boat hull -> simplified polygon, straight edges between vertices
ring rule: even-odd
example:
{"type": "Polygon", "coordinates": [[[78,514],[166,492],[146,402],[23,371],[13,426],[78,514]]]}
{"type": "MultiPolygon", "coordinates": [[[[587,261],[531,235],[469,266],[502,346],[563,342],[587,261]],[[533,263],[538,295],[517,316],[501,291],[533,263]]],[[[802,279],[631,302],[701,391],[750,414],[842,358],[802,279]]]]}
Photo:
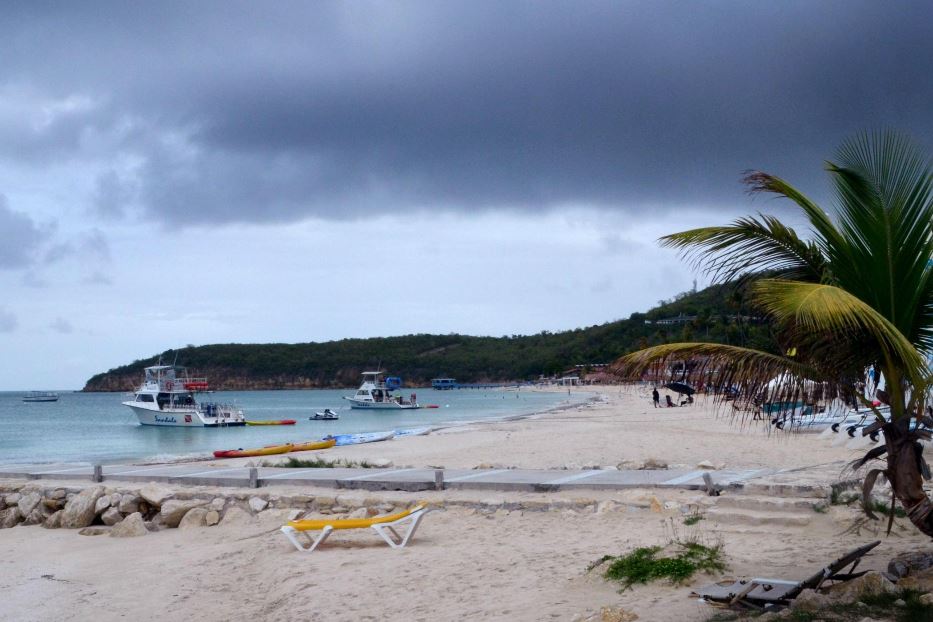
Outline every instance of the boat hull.
{"type": "Polygon", "coordinates": [[[365,400],[359,400],[349,397],[344,397],[350,404],[350,408],[376,410],[399,410],[418,409],[422,407],[418,404],[400,404],[397,402],[377,402],[365,400]]]}
{"type": "Polygon", "coordinates": [[[216,417],[209,421],[205,420],[198,411],[191,409],[177,409],[159,410],[140,407],[136,402],[123,402],[133,411],[141,425],[165,427],[216,427],[239,426],[245,425],[245,421],[216,417]]]}

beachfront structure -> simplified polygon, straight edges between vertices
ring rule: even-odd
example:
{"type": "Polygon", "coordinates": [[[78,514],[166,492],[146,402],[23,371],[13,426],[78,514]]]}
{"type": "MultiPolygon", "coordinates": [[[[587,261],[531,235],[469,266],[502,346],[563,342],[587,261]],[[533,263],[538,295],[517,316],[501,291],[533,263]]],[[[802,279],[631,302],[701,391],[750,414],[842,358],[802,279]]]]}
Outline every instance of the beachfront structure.
{"type": "Polygon", "coordinates": [[[459,384],[457,382],[454,378],[436,378],[431,380],[432,388],[436,390],[448,390],[452,389],[459,388],[459,384]]]}

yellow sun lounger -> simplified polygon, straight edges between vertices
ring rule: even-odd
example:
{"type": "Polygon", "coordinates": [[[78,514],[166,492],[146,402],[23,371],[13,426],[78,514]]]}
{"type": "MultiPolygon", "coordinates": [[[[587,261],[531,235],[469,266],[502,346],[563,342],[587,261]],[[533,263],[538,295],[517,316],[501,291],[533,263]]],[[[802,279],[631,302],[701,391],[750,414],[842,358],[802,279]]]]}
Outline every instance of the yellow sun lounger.
{"type": "Polygon", "coordinates": [[[329,535],[335,530],[371,528],[393,548],[401,548],[407,545],[414,535],[424,515],[432,509],[423,504],[419,504],[399,513],[363,519],[298,520],[290,522],[280,530],[299,551],[311,552],[326,540],[329,535]],[[393,528],[408,521],[410,526],[404,536],[399,535],[393,528]],[[311,537],[305,534],[309,531],[321,531],[320,535],[312,541],[311,537]],[[310,546],[304,545],[297,537],[299,533],[304,534],[310,546]]]}

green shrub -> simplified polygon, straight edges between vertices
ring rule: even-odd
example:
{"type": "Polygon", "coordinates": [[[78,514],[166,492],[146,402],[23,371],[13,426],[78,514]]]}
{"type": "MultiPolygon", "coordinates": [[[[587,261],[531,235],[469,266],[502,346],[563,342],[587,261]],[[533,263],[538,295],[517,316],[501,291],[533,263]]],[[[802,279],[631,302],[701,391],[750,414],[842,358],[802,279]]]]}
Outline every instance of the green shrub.
{"type": "Polygon", "coordinates": [[[605,578],[623,583],[623,590],[637,583],[644,583],[660,579],[667,579],[675,583],[681,583],[692,577],[698,571],[720,571],[726,568],[722,558],[723,554],[721,544],[711,547],[695,542],[675,541],[665,548],[673,549],[673,555],[658,556],[664,549],[658,546],[650,547],[640,547],[625,555],[612,558],[605,572],[605,578]]]}

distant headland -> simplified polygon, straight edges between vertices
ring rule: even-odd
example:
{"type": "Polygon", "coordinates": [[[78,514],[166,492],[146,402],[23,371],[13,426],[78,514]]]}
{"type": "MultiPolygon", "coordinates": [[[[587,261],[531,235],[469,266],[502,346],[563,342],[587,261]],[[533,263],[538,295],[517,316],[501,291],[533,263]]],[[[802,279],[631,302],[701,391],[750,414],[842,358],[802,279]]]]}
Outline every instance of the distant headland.
{"type": "Polygon", "coordinates": [[[730,283],[682,293],[644,313],[634,313],[627,319],[568,331],[521,336],[483,337],[454,334],[440,335],[420,334],[381,338],[347,339],[320,343],[224,344],[193,346],[171,350],[97,374],[88,380],[83,391],[130,391],[139,384],[144,366],[174,362],[210,379],[212,390],[254,390],[348,388],[358,386],[360,372],[381,363],[393,374],[403,378],[407,386],[429,386],[432,378],[446,375],[467,383],[508,382],[558,375],[582,365],[608,363],[626,353],[650,345],[695,339],[773,349],[767,325],[761,322],[746,301],[743,289],[730,283]]]}

